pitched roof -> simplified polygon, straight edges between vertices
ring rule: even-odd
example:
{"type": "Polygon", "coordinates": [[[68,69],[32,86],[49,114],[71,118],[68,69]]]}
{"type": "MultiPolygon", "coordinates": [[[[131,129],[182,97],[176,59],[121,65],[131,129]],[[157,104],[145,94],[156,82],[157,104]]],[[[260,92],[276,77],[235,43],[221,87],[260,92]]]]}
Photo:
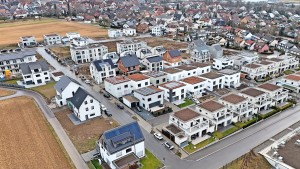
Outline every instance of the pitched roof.
{"type": "Polygon", "coordinates": [[[200,114],[188,108],[186,108],[181,110],[180,110],[174,113],[173,115],[182,121],[185,121],[183,122],[191,120],[199,116],[200,116],[200,114]]]}
{"type": "Polygon", "coordinates": [[[62,93],[69,84],[70,83],[72,82],[78,84],[80,87],[80,84],[75,80],[67,76],[62,76],[64,77],[61,77],[59,81],[54,85],[54,88],[60,93],[62,93]]]}
{"type": "Polygon", "coordinates": [[[230,103],[236,104],[239,103],[243,102],[243,101],[247,99],[243,97],[236,94],[230,94],[222,97],[221,98],[221,99],[230,103]]]}
{"type": "Polygon", "coordinates": [[[140,62],[138,58],[135,54],[129,54],[127,55],[126,55],[122,57],[120,57],[120,61],[121,60],[123,64],[126,68],[135,66],[140,65],[140,62]]]}
{"type": "Polygon", "coordinates": [[[24,50],[18,51],[18,52],[2,53],[0,55],[0,61],[3,61],[17,59],[21,59],[25,57],[30,56],[36,55],[36,51],[35,51],[31,49],[26,49],[24,50]]]}
{"type": "Polygon", "coordinates": [[[22,74],[26,75],[27,74],[32,74],[31,71],[31,70],[38,69],[42,69],[40,70],[45,71],[49,70],[49,69],[48,65],[46,61],[36,61],[38,62],[34,62],[24,63],[20,64],[20,68],[22,72],[22,74]]]}
{"type": "Polygon", "coordinates": [[[73,104],[78,110],[86,98],[89,94],[83,89],[80,86],[77,91],[74,94],[74,96],[68,99],[67,100],[73,104]]]}
{"type": "Polygon", "coordinates": [[[144,80],[149,79],[149,77],[139,73],[135,73],[137,74],[132,74],[127,76],[127,78],[128,78],[134,81],[140,81],[144,80]]]}
{"type": "Polygon", "coordinates": [[[154,56],[146,58],[150,63],[153,63],[162,61],[162,57],[160,56],[154,56]]]}
{"type": "Polygon", "coordinates": [[[113,154],[119,151],[138,143],[144,141],[145,139],[139,126],[137,122],[136,121],[131,123],[115,128],[104,132],[101,138],[102,138],[106,145],[106,150],[111,154],[113,154]]]}
{"type": "Polygon", "coordinates": [[[102,60],[97,60],[92,62],[95,66],[98,71],[102,71],[102,66],[106,65],[110,65],[112,69],[116,67],[115,66],[112,61],[111,59],[106,59],[102,60]]]}
{"type": "Polygon", "coordinates": [[[168,50],[169,54],[172,58],[175,57],[181,56],[181,54],[179,50],[169,50],[169,52],[168,50]]]}
{"type": "Polygon", "coordinates": [[[191,84],[195,84],[200,83],[205,81],[205,79],[195,76],[191,76],[193,77],[188,77],[184,79],[180,80],[183,82],[191,84]]]}
{"type": "Polygon", "coordinates": [[[262,84],[257,87],[270,91],[274,91],[281,88],[282,87],[273,84],[268,83],[262,84]]]}
{"type": "Polygon", "coordinates": [[[217,110],[221,109],[225,107],[224,105],[217,102],[213,100],[211,100],[200,104],[199,107],[200,107],[207,110],[211,112],[213,112],[217,110]]]}
{"type": "Polygon", "coordinates": [[[264,92],[260,90],[258,90],[254,88],[247,88],[244,90],[240,92],[249,96],[256,97],[264,94],[266,92],[264,92]]]}

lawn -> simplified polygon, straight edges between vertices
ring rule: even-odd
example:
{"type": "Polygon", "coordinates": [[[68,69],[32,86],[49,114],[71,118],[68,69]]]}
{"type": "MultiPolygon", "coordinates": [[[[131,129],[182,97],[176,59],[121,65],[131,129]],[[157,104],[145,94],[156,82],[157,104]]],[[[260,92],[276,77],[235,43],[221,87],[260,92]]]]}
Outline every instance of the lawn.
{"type": "Polygon", "coordinates": [[[162,167],[163,165],[149,150],[145,149],[146,156],[140,160],[140,162],[143,166],[142,165],[141,169],[157,169],[162,167]]]}
{"type": "Polygon", "coordinates": [[[67,32],[76,32],[80,33],[84,37],[107,37],[107,29],[104,29],[99,26],[88,24],[73,22],[69,22],[65,20],[51,19],[42,18],[41,20],[22,21],[11,23],[1,23],[0,28],[0,46],[12,44],[17,44],[21,36],[35,36],[37,41],[43,41],[43,35],[47,34],[56,33],[62,35],[60,36],[65,36],[67,32]]]}
{"type": "Polygon", "coordinates": [[[213,134],[213,136],[219,139],[221,139],[235,132],[240,129],[239,127],[235,126],[232,127],[222,132],[215,131],[213,134]]]}
{"type": "Polygon", "coordinates": [[[188,152],[188,153],[192,153],[200,149],[201,148],[202,148],[207,145],[215,141],[215,138],[211,137],[207,139],[195,145],[194,145],[191,143],[188,144],[188,146],[184,147],[184,150],[188,152]]]}
{"type": "Polygon", "coordinates": [[[179,108],[183,108],[191,105],[195,103],[193,101],[188,99],[184,99],[185,102],[181,104],[178,105],[179,108]]]}
{"type": "Polygon", "coordinates": [[[17,92],[11,91],[13,90],[8,90],[0,89],[0,97],[2,97],[12,95],[16,93],[17,92]]]}
{"type": "Polygon", "coordinates": [[[50,100],[54,97],[55,97],[56,93],[55,88],[54,90],[54,85],[57,83],[54,81],[50,82],[49,82],[45,85],[40,86],[31,88],[33,90],[41,94],[45,97],[50,100]]]}
{"type": "Polygon", "coordinates": [[[11,84],[17,84],[17,81],[21,80],[19,79],[13,79],[11,80],[7,80],[2,82],[2,83],[11,84]]]}
{"type": "Polygon", "coordinates": [[[49,48],[54,54],[60,58],[66,58],[71,56],[70,51],[70,47],[68,46],[63,47],[57,46],[49,48]]]}
{"type": "Polygon", "coordinates": [[[98,160],[96,159],[92,160],[91,159],[91,163],[95,169],[102,169],[102,166],[100,165],[98,160]]]}
{"type": "Polygon", "coordinates": [[[283,73],[286,75],[293,74],[295,72],[291,70],[285,70],[283,73]]]}
{"type": "Polygon", "coordinates": [[[235,123],[235,127],[236,125],[237,127],[242,128],[251,124],[253,124],[257,121],[259,120],[256,118],[254,118],[250,120],[245,122],[239,122],[235,123]]]}
{"type": "Polygon", "coordinates": [[[110,118],[95,118],[87,121],[79,125],[75,125],[72,123],[67,115],[71,113],[70,109],[65,109],[54,113],[56,114],[55,115],[67,133],[77,149],[81,154],[89,151],[95,149],[96,145],[96,141],[98,140],[100,135],[105,131],[116,127],[119,125],[117,122],[110,118]]]}
{"type": "Polygon", "coordinates": [[[38,169],[42,168],[57,169],[69,169],[73,168],[68,157],[55,133],[42,114],[40,109],[31,97],[18,97],[0,101],[0,112],[1,116],[0,121],[1,134],[0,139],[1,144],[0,149],[1,154],[0,157],[0,168],[4,168],[8,169],[15,168],[23,168],[38,169]]]}

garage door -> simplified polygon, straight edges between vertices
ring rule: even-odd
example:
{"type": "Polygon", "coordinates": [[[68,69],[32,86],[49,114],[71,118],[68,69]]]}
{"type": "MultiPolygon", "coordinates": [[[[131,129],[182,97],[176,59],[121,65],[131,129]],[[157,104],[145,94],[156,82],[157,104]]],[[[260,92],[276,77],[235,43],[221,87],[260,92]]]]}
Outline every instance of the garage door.
{"type": "Polygon", "coordinates": [[[160,105],[160,101],[159,101],[149,104],[149,108],[156,107],[154,106],[159,106],[160,105]]]}

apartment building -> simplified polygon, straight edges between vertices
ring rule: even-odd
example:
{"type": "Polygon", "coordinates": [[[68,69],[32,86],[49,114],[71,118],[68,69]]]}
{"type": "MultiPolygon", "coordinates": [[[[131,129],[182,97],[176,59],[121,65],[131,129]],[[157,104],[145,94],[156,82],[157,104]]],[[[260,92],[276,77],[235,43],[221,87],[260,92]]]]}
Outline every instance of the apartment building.
{"type": "Polygon", "coordinates": [[[143,108],[148,111],[151,111],[153,108],[158,107],[164,103],[164,91],[154,86],[145,86],[147,87],[140,88],[134,91],[133,95],[139,100],[139,106],[143,108]]]}
{"type": "Polygon", "coordinates": [[[165,99],[172,103],[173,102],[181,100],[185,98],[186,96],[186,85],[184,83],[175,81],[169,81],[171,82],[164,83],[158,86],[158,88],[162,89],[164,92],[164,99],[165,99]]]}
{"type": "Polygon", "coordinates": [[[223,74],[225,76],[224,79],[224,87],[231,88],[235,88],[240,86],[240,71],[236,70],[228,69],[224,69],[220,71],[217,73],[223,74]]]}
{"type": "Polygon", "coordinates": [[[208,73],[211,71],[211,65],[206,63],[195,62],[189,65],[193,66],[197,68],[197,74],[198,76],[203,74],[208,73]]]}
{"type": "Polygon", "coordinates": [[[137,74],[132,74],[127,76],[127,78],[131,80],[131,86],[132,90],[134,90],[146,87],[151,85],[150,82],[150,78],[147,76],[142,74],[136,73],[137,74]]]}
{"type": "Polygon", "coordinates": [[[43,37],[45,45],[52,45],[59,44],[63,43],[61,41],[61,36],[57,34],[45,34],[47,35],[43,35],[43,37]]]}
{"type": "Polygon", "coordinates": [[[168,80],[171,81],[178,81],[186,77],[184,75],[185,72],[182,70],[175,68],[165,68],[167,69],[163,69],[163,71],[166,75],[167,73],[168,80]]]}
{"type": "Polygon", "coordinates": [[[259,90],[261,90],[269,94],[269,98],[271,98],[275,104],[275,106],[278,106],[276,105],[281,104],[287,101],[288,97],[288,92],[283,89],[284,88],[270,83],[264,83],[266,84],[262,84],[258,86],[257,86],[259,90]]]}
{"type": "Polygon", "coordinates": [[[140,49],[143,48],[147,47],[147,43],[143,41],[135,40],[125,40],[127,41],[118,42],[116,43],[117,47],[117,53],[120,54],[127,51],[135,52],[140,49]]]}
{"type": "Polygon", "coordinates": [[[76,63],[84,63],[91,62],[97,60],[104,59],[101,57],[107,53],[108,53],[108,48],[105,46],[99,43],[89,43],[89,44],[82,46],[71,45],[70,50],[72,60],[76,63]]]}
{"type": "Polygon", "coordinates": [[[51,80],[50,78],[50,74],[48,65],[46,61],[39,61],[35,62],[25,63],[20,64],[20,68],[21,70],[24,83],[24,84],[29,85],[44,85],[51,80]]]}
{"type": "Polygon", "coordinates": [[[167,74],[161,71],[149,71],[151,72],[147,72],[143,74],[147,76],[150,78],[150,83],[156,87],[158,87],[158,85],[165,83],[168,81],[168,77],[167,74]]]}
{"type": "Polygon", "coordinates": [[[145,67],[146,65],[146,69],[150,71],[161,71],[163,68],[163,64],[162,57],[158,55],[156,56],[151,56],[143,59],[142,62],[145,67]]]}
{"type": "Polygon", "coordinates": [[[299,73],[295,73],[295,74],[288,75],[283,77],[278,83],[277,81],[277,84],[290,91],[298,93],[300,92],[300,75],[299,73]]]}
{"type": "Polygon", "coordinates": [[[217,58],[213,59],[213,68],[217,70],[221,70],[226,68],[233,67],[234,63],[234,60],[229,58],[221,57],[223,58],[217,58]]]}
{"type": "Polygon", "coordinates": [[[97,84],[99,84],[103,82],[105,78],[112,77],[116,76],[116,67],[113,63],[111,59],[106,59],[102,60],[98,60],[94,61],[90,64],[90,72],[91,76],[96,83],[97,84]]]}
{"type": "Polygon", "coordinates": [[[205,92],[206,84],[206,80],[202,78],[195,76],[190,76],[192,77],[188,77],[181,80],[181,82],[182,82],[186,84],[187,96],[190,96],[196,98],[201,97],[205,92]]]}
{"type": "Polygon", "coordinates": [[[210,72],[208,73],[203,74],[199,77],[201,77],[207,81],[206,84],[206,90],[211,91],[222,88],[224,88],[225,76],[221,74],[213,72],[210,72]]]}
{"type": "Polygon", "coordinates": [[[106,78],[104,81],[105,90],[109,93],[116,98],[117,98],[124,97],[122,96],[132,93],[131,80],[125,76],[116,76],[114,77],[106,78]]]}
{"type": "Polygon", "coordinates": [[[261,90],[260,90],[253,88],[247,88],[243,90],[239,93],[242,96],[247,98],[254,106],[254,107],[258,109],[258,112],[262,112],[261,111],[270,109],[270,107],[274,105],[271,98],[270,98],[269,94],[261,90]]]}

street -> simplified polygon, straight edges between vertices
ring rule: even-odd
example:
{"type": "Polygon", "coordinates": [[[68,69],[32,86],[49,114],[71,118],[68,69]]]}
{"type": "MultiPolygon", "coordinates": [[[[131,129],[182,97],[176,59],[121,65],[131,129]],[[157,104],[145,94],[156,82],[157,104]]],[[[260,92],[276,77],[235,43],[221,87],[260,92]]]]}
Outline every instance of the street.
{"type": "MultiPolygon", "coordinates": [[[[191,155],[185,159],[181,159],[177,156],[173,154],[162,145],[162,142],[157,141],[149,131],[149,127],[151,131],[151,125],[142,121],[139,121],[143,133],[145,138],[145,147],[149,150],[165,164],[166,168],[179,169],[217,169],[248,152],[252,149],[294,123],[300,120],[300,106],[296,106],[293,108],[289,109],[282,113],[261,122],[243,131],[233,135],[206,148],[191,155]]],[[[132,117],[122,110],[118,109],[115,105],[105,98],[99,93],[94,91],[91,86],[87,85],[74,75],[68,68],[61,65],[53,58],[45,52],[43,46],[36,49],[55,69],[62,71],[66,75],[77,80],[89,93],[107,107],[113,115],[112,117],[122,125],[133,121],[132,117]]]]}

